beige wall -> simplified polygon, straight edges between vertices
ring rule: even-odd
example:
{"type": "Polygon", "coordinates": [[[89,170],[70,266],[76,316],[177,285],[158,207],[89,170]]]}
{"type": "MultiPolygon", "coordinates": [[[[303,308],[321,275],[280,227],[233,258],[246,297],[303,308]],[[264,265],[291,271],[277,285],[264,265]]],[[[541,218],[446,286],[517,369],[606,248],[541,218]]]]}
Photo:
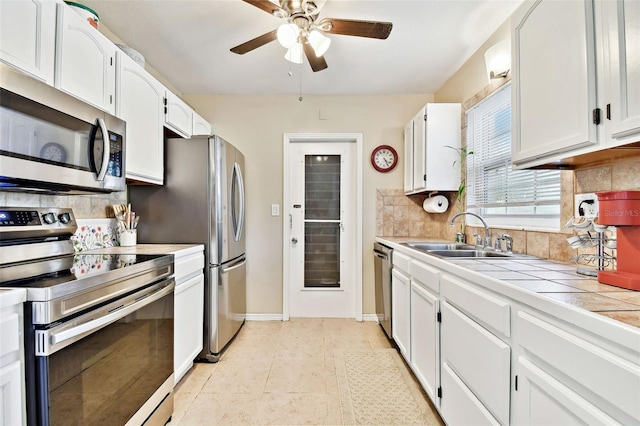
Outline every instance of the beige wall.
{"type": "Polygon", "coordinates": [[[249,313],[282,313],[282,228],[287,209],[283,204],[283,134],[310,132],[333,133],[363,133],[363,241],[363,313],[374,313],[372,244],[375,236],[376,188],[403,188],[403,160],[392,172],[384,174],[376,172],[370,164],[371,149],[383,143],[395,147],[402,160],[404,125],[424,104],[433,100],[432,96],[424,94],[389,96],[319,96],[305,95],[301,103],[296,95],[192,95],[184,97],[213,127],[213,131],[233,143],[246,155],[248,265],[247,308],[249,313]],[[271,217],[271,204],[281,204],[281,217],[271,217]]]}

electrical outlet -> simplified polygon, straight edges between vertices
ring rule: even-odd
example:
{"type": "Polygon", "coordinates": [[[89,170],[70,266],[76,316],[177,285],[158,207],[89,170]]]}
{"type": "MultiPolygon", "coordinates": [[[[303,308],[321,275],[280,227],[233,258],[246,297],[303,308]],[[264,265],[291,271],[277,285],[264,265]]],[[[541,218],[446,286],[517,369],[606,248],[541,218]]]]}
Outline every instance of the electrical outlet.
{"type": "Polygon", "coordinates": [[[583,216],[587,218],[592,219],[598,216],[598,201],[597,197],[595,193],[587,193],[583,194],[576,194],[574,200],[574,214],[576,217],[583,216]]]}
{"type": "Polygon", "coordinates": [[[272,204],[271,207],[271,215],[274,216],[279,216],[279,204],[272,204]]]}

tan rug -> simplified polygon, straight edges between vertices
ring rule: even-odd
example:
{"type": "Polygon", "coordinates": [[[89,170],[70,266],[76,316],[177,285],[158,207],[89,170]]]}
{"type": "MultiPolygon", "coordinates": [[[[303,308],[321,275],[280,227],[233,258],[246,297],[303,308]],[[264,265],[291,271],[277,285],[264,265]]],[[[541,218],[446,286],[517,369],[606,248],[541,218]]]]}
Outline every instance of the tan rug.
{"type": "Polygon", "coordinates": [[[438,415],[429,403],[395,349],[380,349],[376,350],[346,352],[338,351],[334,353],[343,424],[348,425],[441,425],[438,415]]]}

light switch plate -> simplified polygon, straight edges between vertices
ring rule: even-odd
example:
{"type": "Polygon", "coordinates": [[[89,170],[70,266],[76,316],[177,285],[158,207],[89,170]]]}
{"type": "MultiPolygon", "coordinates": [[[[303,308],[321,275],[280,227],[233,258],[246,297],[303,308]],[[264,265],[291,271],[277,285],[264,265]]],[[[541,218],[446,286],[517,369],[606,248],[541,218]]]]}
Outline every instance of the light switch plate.
{"type": "Polygon", "coordinates": [[[598,201],[596,193],[586,193],[582,194],[576,194],[574,200],[574,217],[583,216],[587,218],[592,219],[598,216],[598,201]]]}
{"type": "Polygon", "coordinates": [[[272,204],[271,207],[271,215],[274,216],[279,216],[279,204],[272,204]]]}

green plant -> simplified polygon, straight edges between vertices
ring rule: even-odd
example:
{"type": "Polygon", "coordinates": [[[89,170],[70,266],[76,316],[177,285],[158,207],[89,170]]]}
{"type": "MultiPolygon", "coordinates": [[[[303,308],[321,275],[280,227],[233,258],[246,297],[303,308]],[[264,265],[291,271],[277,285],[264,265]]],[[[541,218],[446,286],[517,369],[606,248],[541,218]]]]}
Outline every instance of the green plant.
{"type": "MultiPolygon", "coordinates": [[[[445,145],[445,147],[455,150],[459,154],[459,159],[455,160],[451,166],[455,168],[457,163],[460,162],[461,178],[460,183],[457,192],[457,198],[456,200],[458,207],[459,212],[463,212],[465,209],[465,201],[464,197],[466,190],[466,172],[467,156],[473,155],[473,151],[468,151],[466,146],[464,146],[457,148],[451,146],[445,145]]],[[[460,233],[464,233],[464,221],[460,221],[460,233]]]]}

